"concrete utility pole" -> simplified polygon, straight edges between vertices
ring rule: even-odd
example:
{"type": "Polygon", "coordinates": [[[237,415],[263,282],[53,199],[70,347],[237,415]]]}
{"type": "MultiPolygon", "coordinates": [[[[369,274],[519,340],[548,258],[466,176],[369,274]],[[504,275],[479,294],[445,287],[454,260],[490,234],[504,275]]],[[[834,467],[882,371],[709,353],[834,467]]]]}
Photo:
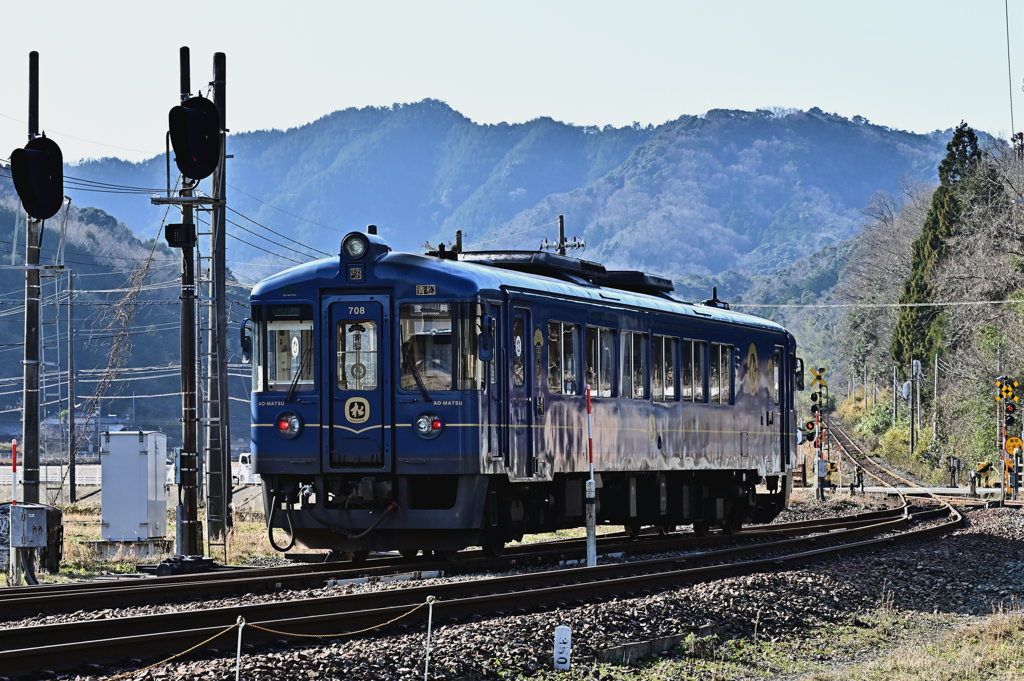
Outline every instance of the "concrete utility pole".
{"type": "Polygon", "coordinates": [[[937,399],[938,377],[938,370],[939,366],[938,361],[938,353],[935,354],[933,389],[933,441],[937,436],[937,420],[938,404],[937,399]]]}
{"type": "Polygon", "coordinates": [[[220,162],[212,177],[213,217],[211,221],[210,251],[212,259],[212,269],[209,295],[214,305],[210,315],[211,322],[208,334],[209,362],[207,429],[207,527],[210,547],[221,544],[226,548],[226,533],[232,522],[230,507],[231,501],[231,476],[228,371],[227,366],[226,247],[226,54],[218,52],[213,57],[213,80],[214,102],[220,114],[221,146],[220,162]]]}
{"type": "MultiPolygon", "coordinates": [[[[28,503],[39,503],[39,422],[40,294],[40,250],[39,245],[40,221],[26,215],[26,269],[23,380],[23,500],[28,503]]],[[[29,112],[28,135],[30,142],[39,135],[38,117],[39,99],[39,52],[31,51],[29,57],[29,112]]]]}
{"type": "Polygon", "coordinates": [[[69,469],[70,503],[74,504],[77,500],[76,489],[76,469],[75,465],[76,449],[76,432],[75,409],[76,392],[75,386],[74,345],[73,318],[73,275],[72,270],[68,269],[67,314],[67,324],[68,332],[67,336],[68,352],[68,385],[69,407],[68,415],[69,421],[69,469]]]}

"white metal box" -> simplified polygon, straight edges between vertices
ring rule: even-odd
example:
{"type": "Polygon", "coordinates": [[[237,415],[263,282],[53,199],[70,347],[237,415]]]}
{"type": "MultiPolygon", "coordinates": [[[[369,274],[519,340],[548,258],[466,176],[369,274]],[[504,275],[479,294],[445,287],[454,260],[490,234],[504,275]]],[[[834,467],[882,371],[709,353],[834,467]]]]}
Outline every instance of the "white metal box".
{"type": "Polygon", "coordinates": [[[166,533],[166,502],[165,493],[166,471],[166,433],[154,431],[104,432],[101,451],[102,503],[102,539],[109,541],[133,541],[164,537],[166,533]]]}

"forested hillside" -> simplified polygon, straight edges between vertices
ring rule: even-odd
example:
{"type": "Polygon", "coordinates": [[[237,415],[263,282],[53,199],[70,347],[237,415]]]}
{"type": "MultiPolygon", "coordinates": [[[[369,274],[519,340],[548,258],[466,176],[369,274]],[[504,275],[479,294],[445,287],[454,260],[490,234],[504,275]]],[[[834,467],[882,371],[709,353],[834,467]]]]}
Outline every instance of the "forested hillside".
{"type": "MultiPolygon", "coordinates": [[[[552,237],[555,216],[565,214],[568,233],[586,238],[589,257],[620,267],[641,267],[674,277],[715,275],[730,269],[746,274],[774,272],[828,244],[850,238],[859,231],[859,211],[877,190],[895,191],[902,176],[933,183],[947,134],[915,135],[820,111],[712,111],[703,116],[686,116],[655,127],[579,127],[543,118],[521,124],[478,125],[439,101],[427,100],[415,104],[338,111],[300,128],[239,134],[230,136],[229,203],[236,210],[287,237],[327,253],[336,252],[341,233],[373,222],[396,249],[418,250],[425,241],[451,240],[458,228],[466,234],[466,248],[535,248],[544,237],[552,237]]],[[[104,158],[67,168],[70,176],[122,185],[157,188],[167,183],[163,157],[136,165],[104,158]]],[[[229,240],[236,263],[288,264],[267,251],[304,261],[306,251],[235,216],[228,231],[258,248],[229,240]],[[293,252],[241,231],[242,227],[300,250],[293,252]]],[[[144,239],[153,234],[161,214],[144,196],[96,193],[86,199],[122,220],[144,239]]],[[[237,264],[241,272],[257,278],[268,270],[237,264]]]]}
{"type": "MultiPolygon", "coordinates": [[[[880,194],[867,206],[865,229],[834,296],[855,306],[846,316],[837,356],[843,360],[847,374],[874,381],[886,390],[866,413],[862,393],[845,406],[846,416],[858,421],[861,435],[880,444],[887,455],[943,479],[948,456],[962,458],[971,469],[978,460],[997,461],[996,380],[1001,376],[1020,381],[1024,374],[1024,230],[1018,203],[1024,196],[1021,180],[1024,170],[1021,152],[1002,143],[981,141],[969,127],[962,124],[948,140],[947,153],[938,169],[941,182],[937,187],[906,183],[898,194],[880,194]],[[923,365],[918,379],[923,403],[918,446],[910,453],[908,403],[898,398],[899,416],[894,427],[891,403],[894,368],[899,386],[913,377],[910,367],[915,360],[923,365]]],[[[1020,435],[1020,421],[1007,428],[1007,435],[1020,435]]]]}
{"type": "MultiPolygon", "coordinates": [[[[111,350],[119,334],[125,333],[125,359],[117,380],[103,390],[102,414],[115,414],[146,427],[160,427],[177,440],[180,397],[146,397],[179,391],[179,291],[180,255],[160,243],[153,252],[153,239],[144,242],[134,236],[127,226],[99,208],[72,208],[66,223],[65,265],[73,272],[76,386],[80,417],[90,406],[110,361],[111,350]],[[119,305],[131,288],[133,273],[140,273],[138,295],[133,306],[119,305]]],[[[0,269],[0,426],[20,424],[24,319],[24,270],[0,269]]],[[[42,281],[43,361],[59,363],[66,373],[68,355],[67,336],[67,298],[55,300],[56,280],[45,272],[42,281]]],[[[25,213],[15,211],[16,199],[8,178],[0,178],[0,265],[25,264],[25,213]]],[[[63,211],[45,223],[40,261],[44,264],[55,264],[64,215],[63,211]]],[[[54,417],[67,410],[67,373],[59,376],[65,403],[56,402],[57,369],[51,367],[44,372],[51,389],[46,390],[44,414],[54,417]]],[[[248,434],[248,413],[239,409],[232,424],[244,438],[248,434]]],[[[230,384],[233,396],[247,397],[249,382],[234,377],[230,384]]],[[[232,281],[228,295],[239,302],[247,300],[247,289],[232,281]]],[[[228,310],[237,319],[237,309],[228,310]]]]}

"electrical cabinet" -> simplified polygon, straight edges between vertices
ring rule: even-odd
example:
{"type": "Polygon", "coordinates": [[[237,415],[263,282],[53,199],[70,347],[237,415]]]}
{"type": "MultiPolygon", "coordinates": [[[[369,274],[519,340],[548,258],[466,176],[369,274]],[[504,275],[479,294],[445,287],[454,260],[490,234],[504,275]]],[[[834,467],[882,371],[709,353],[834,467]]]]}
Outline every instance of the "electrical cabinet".
{"type": "Polygon", "coordinates": [[[101,451],[102,503],[102,539],[109,541],[135,541],[166,537],[166,433],[154,431],[104,432],[101,451]]]}

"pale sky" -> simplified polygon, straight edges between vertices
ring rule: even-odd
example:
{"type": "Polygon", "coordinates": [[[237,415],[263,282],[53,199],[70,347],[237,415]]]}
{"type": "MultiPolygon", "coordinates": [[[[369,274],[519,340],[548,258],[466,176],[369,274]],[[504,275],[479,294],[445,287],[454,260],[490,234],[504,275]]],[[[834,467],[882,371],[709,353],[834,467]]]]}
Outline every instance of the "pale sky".
{"type": "MultiPolygon", "coordinates": [[[[539,2],[310,2],[214,1],[190,2],[6,0],[0,6],[0,159],[26,142],[27,122],[28,52],[40,51],[41,75],[40,126],[61,145],[66,160],[112,155],[137,161],[163,152],[168,109],[177,103],[179,46],[191,47],[193,91],[211,81],[213,52],[227,54],[228,127],[234,132],[299,126],[338,109],[438,98],[478,123],[521,122],[543,116],[582,125],[657,123],[715,108],[817,107],[849,117],[859,114],[878,124],[919,132],[953,127],[963,119],[976,128],[1005,137],[1011,129],[1004,2],[995,1],[901,0],[843,2],[786,0],[734,2],[547,0],[539,2]]],[[[1024,0],[1012,0],[1009,7],[1016,129],[1024,131],[1024,0]]]]}

